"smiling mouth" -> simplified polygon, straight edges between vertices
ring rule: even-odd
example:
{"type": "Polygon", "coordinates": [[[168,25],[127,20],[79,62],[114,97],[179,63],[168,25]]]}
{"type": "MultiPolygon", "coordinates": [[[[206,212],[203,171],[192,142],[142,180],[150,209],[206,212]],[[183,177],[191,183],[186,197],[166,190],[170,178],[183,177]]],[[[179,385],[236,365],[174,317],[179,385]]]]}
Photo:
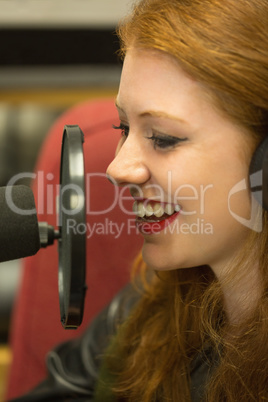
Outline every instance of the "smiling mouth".
{"type": "Polygon", "coordinates": [[[133,205],[133,211],[136,216],[136,224],[138,228],[142,234],[154,234],[158,233],[172,223],[179,214],[181,207],[177,204],[163,203],[146,199],[142,201],[135,201],[133,205]]]}
{"type": "Polygon", "coordinates": [[[149,200],[148,199],[143,201],[135,201],[133,205],[133,211],[137,217],[147,221],[153,221],[158,222],[169,217],[175,213],[180,211],[181,207],[177,204],[165,203],[149,200]]]}

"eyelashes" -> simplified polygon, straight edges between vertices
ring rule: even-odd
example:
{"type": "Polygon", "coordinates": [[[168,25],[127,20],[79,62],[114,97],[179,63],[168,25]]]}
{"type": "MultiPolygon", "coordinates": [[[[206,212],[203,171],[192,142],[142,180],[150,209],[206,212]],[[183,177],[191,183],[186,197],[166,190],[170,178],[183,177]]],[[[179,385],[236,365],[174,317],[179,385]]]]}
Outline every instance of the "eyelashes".
{"type": "MultiPolygon", "coordinates": [[[[170,148],[174,147],[180,143],[187,140],[187,138],[183,138],[172,136],[165,134],[157,134],[153,133],[151,136],[147,137],[146,138],[152,141],[155,149],[159,148],[161,149],[170,148]]],[[[122,123],[121,122],[119,126],[117,126],[113,125],[112,127],[117,130],[121,130],[121,134],[124,139],[128,138],[129,132],[129,126],[126,125],[122,123]]]]}
{"type": "Polygon", "coordinates": [[[113,129],[120,130],[121,130],[121,135],[126,138],[127,138],[127,137],[129,133],[129,127],[126,125],[122,123],[121,122],[119,126],[112,125],[113,129]]]}
{"type": "Polygon", "coordinates": [[[182,138],[170,136],[168,135],[153,134],[152,136],[148,137],[147,138],[153,141],[154,147],[155,148],[160,148],[162,149],[175,147],[177,145],[181,142],[186,140],[186,138],[182,138]]]}

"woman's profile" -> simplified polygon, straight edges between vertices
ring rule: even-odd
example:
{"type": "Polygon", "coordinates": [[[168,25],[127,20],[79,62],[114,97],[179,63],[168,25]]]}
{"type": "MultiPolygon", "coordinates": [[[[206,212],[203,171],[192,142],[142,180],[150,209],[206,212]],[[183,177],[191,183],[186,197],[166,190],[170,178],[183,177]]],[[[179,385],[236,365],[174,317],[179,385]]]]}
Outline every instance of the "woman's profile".
{"type": "Polygon", "coordinates": [[[132,196],[137,228],[144,239],[143,248],[134,265],[135,274],[134,285],[122,290],[113,303],[113,328],[105,324],[111,311],[108,307],[93,323],[80,341],[60,347],[51,353],[50,378],[31,393],[16,401],[39,401],[66,400],[150,402],[157,401],[268,401],[268,226],[267,213],[260,200],[256,201],[250,189],[251,175],[257,173],[252,166],[252,158],[261,158],[263,151],[258,145],[267,137],[268,121],[268,4],[266,0],[141,0],[134,4],[132,13],[121,22],[118,29],[124,63],[116,103],[121,125],[113,127],[123,132],[114,157],[107,169],[107,177],[116,186],[128,186],[132,196]]]}

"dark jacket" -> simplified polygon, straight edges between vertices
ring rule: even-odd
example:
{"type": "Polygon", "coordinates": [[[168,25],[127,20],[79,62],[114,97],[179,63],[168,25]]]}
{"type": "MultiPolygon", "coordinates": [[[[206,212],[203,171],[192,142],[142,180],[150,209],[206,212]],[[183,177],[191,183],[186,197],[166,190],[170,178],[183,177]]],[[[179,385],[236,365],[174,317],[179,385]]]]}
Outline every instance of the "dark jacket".
{"type": "MultiPolygon", "coordinates": [[[[99,369],[102,362],[101,357],[109,344],[111,338],[116,332],[117,325],[126,319],[130,311],[139,299],[140,295],[129,285],[120,292],[116,296],[108,306],[95,318],[82,337],[63,343],[50,352],[47,357],[48,378],[32,391],[26,395],[15,399],[9,402],[53,402],[62,401],[71,402],[94,401],[94,392],[98,378],[99,369]]],[[[212,355],[210,349],[199,354],[193,362],[191,369],[191,393],[193,402],[200,402],[203,389],[209,375],[210,365],[208,362],[212,360],[212,355]]]]}

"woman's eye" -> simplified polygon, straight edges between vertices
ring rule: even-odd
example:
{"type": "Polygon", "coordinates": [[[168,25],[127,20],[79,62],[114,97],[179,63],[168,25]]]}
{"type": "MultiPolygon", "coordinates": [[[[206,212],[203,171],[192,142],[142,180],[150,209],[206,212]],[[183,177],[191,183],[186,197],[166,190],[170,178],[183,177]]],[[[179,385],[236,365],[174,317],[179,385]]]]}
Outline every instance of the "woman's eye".
{"type": "Polygon", "coordinates": [[[154,148],[162,148],[160,149],[170,148],[174,147],[179,144],[179,143],[187,140],[187,138],[183,138],[175,137],[167,135],[157,135],[153,134],[152,136],[148,137],[147,138],[153,141],[154,148]]]}
{"type": "Polygon", "coordinates": [[[121,133],[122,137],[127,138],[129,133],[129,127],[126,125],[122,123],[121,122],[119,126],[117,126],[113,125],[112,127],[117,130],[121,130],[121,133]]]}
{"type": "MultiPolygon", "coordinates": [[[[153,141],[153,145],[155,149],[159,148],[160,149],[165,149],[174,147],[179,144],[179,143],[187,140],[187,138],[173,137],[175,136],[157,134],[153,134],[152,136],[146,138],[153,141]]],[[[129,134],[129,126],[126,125],[122,123],[121,122],[119,126],[117,126],[113,125],[113,128],[117,130],[121,130],[121,134],[123,139],[127,138],[129,134]]]]}

